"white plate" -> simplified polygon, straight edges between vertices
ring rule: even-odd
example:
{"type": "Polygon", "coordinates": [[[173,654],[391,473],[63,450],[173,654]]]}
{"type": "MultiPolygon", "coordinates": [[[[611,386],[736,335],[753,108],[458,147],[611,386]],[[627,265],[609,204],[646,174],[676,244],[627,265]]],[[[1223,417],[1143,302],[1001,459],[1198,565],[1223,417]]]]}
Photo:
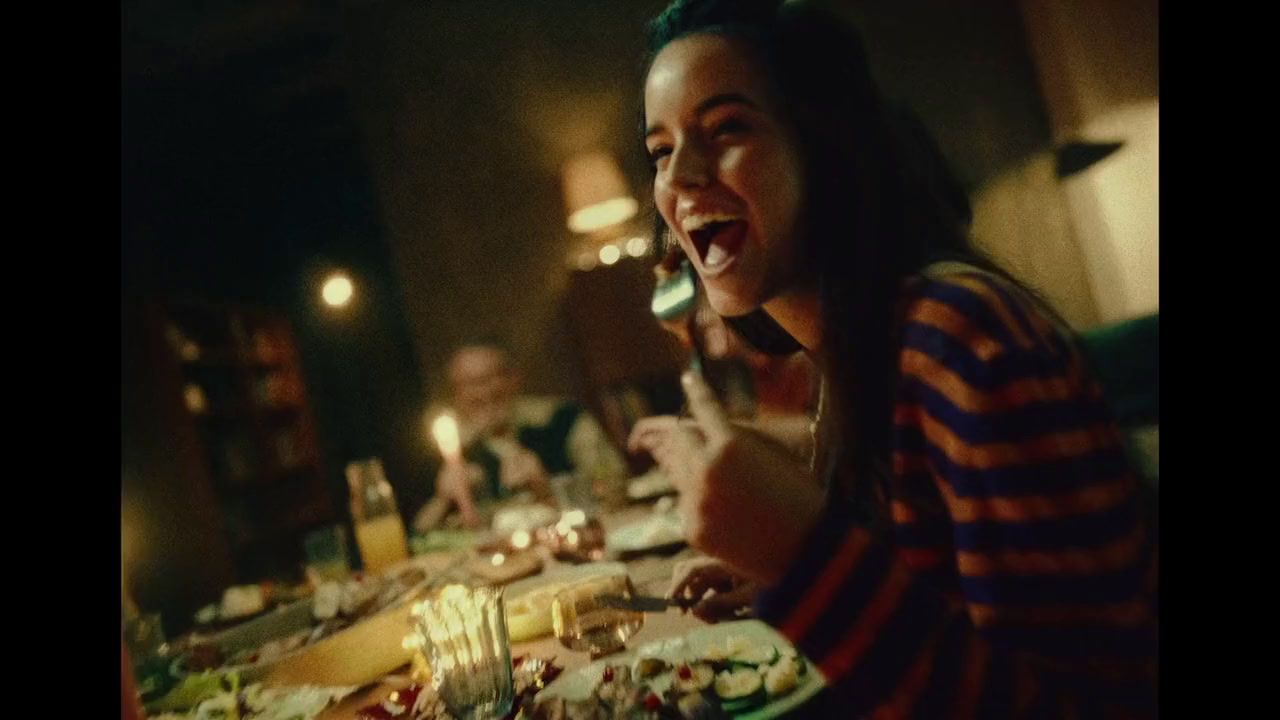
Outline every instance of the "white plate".
{"type": "MultiPolygon", "coordinates": [[[[791,647],[790,643],[772,628],[759,620],[743,620],[712,625],[692,630],[686,636],[651,642],[621,654],[604,658],[572,672],[565,673],[541,692],[538,697],[563,697],[568,700],[578,700],[588,697],[595,687],[606,665],[631,665],[641,657],[661,658],[673,664],[697,659],[712,645],[723,645],[729,638],[742,637],[750,646],[771,645],[777,647],[780,652],[791,647]]],[[[787,694],[771,700],[749,712],[734,717],[750,720],[764,720],[781,716],[797,708],[814,696],[827,684],[816,666],[806,660],[807,668],[797,687],[787,694]]],[[[670,686],[670,673],[659,676],[649,683],[655,692],[662,693],[670,686]]]]}
{"type": "Polygon", "coordinates": [[[686,543],[683,525],[679,515],[673,512],[651,514],[638,521],[616,529],[608,534],[606,541],[607,548],[615,553],[626,554],[677,547],[686,543]]]}
{"type": "MultiPolygon", "coordinates": [[[[261,681],[268,685],[298,684],[337,685],[360,685],[407,663],[412,656],[400,644],[409,627],[409,605],[428,590],[433,580],[432,572],[426,564],[415,558],[387,569],[387,573],[397,573],[416,565],[422,565],[427,575],[383,609],[321,639],[270,659],[248,664],[222,666],[219,671],[236,671],[245,683],[261,681]]],[[[260,647],[264,644],[315,627],[312,611],[312,598],[308,597],[289,604],[209,638],[228,657],[241,650],[260,647]]]]}
{"type": "Polygon", "coordinates": [[[493,531],[502,536],[507,536],[519,530],[531,531],[555,523],[560,517],[559,513],[550,507],[539,504],[530,504],[521,506],[502,508],[496,512],[492,523],[493,531]]]}

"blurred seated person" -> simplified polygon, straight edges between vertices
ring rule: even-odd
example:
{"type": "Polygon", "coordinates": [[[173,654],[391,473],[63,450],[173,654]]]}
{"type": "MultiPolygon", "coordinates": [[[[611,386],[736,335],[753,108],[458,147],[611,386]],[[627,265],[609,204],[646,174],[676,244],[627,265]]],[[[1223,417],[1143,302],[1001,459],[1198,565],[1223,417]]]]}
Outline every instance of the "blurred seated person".
{"type": "Polygon", "coordinates": [[[471,528],[480,527],[494,502],[523,494],[554,504],[553,482],[563,482],[570,497],[583,497],[586,493],[607,501],[621,494],[627,471],[625,462],[594,418],[577,404],[561,398],[521,396],[521,375],[511,364],[507,351],[494,341],[470,342],[456,350],[446,368],[453,408],[458,420],[463,463],[446,463],[436,475],[435,496],[419,510],[412,525],[419,532],[458,523],[471,528]]]}

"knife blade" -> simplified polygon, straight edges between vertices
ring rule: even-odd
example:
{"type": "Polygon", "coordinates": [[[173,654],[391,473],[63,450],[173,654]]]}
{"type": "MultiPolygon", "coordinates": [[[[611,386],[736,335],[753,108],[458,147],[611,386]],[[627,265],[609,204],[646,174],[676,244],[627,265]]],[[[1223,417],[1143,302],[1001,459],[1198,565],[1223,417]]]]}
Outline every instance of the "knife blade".
{"type": "Polygon", "coordinates": [[[637,596],[625,597],[618,595],[606,595],[600,597],[598,601],[602,605],[609,608],[642,612],[657,613],[665,612],[667,608],[676,604],[673,599],[651,596],[637,596]]]}

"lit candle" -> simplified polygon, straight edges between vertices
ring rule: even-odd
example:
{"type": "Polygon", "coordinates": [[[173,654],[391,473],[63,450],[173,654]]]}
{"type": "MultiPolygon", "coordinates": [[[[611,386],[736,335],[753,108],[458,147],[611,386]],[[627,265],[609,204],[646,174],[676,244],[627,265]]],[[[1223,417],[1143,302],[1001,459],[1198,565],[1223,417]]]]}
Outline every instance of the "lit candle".
{"type": "MultiPolygon", "coordinates": [[[[447,465],[461,470],[462,458],[460,436],[457,422],[452,415],[446,412],[442,414],[433,422],[432,433],[447,465]]],[[[459,492],[455,499],[458,504],[460,512],[466,525],[472,526],[478,525],[479,519],[468,487],[459,492]]]]}

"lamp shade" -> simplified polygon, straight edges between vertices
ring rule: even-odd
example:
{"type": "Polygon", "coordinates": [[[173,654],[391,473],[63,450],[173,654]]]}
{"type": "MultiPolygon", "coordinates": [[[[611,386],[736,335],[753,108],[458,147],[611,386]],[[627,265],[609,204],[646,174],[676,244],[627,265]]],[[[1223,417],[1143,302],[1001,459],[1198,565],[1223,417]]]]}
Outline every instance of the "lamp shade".
{"type": "Polygon", "coordinates": [[[565,165],[563,171],[564,192],[569,229],[577,233],[591,233],[626,221],[634,217],[638,209],[638,203],[628,190],[624,176],[614,158],[604,152],[592,152],[573,157],[565,165]]]}

